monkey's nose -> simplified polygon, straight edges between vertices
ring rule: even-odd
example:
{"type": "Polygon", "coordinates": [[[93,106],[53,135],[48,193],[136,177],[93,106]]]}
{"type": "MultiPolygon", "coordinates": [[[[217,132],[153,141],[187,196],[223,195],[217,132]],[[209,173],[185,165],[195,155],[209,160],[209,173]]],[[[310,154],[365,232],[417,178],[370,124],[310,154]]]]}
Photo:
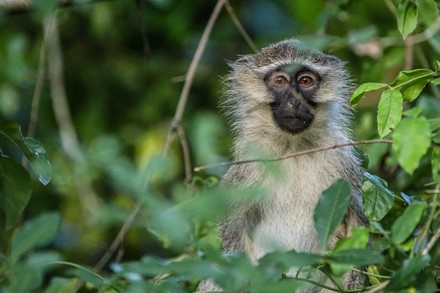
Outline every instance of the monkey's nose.
{"type": "Polygon", "coordinates": [[[299,100],[299,99],[292,97],[294,98],[290,98],[288,102],[288,107],[293,109],[297,109],[299,108],[301,104],[299,100]]]}

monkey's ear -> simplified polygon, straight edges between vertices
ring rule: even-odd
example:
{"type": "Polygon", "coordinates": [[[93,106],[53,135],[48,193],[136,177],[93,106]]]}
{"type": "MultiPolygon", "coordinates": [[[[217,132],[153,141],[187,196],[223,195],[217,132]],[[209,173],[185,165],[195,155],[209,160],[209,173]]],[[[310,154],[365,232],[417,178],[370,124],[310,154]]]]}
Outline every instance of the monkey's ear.
{"type": "Polygon", "coordinates": [[[237,65],[241,65],[248,64],[248,63],[253,61],[255,60],[255,56],[253,55],[241,55],[238,60],[237,59],[234,63],[237,65]]]}

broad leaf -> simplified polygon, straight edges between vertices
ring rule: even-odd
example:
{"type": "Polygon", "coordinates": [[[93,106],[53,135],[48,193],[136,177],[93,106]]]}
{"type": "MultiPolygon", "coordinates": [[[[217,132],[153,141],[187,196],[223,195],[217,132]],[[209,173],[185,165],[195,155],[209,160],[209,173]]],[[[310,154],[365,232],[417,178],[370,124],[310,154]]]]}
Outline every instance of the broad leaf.
{"type": "Polygon", "coordinates": [[[15,144],[20,149],[31,164],[32,168],[39,178],[40,182],[46,185],[50,182],[52,174],[51,166],[44,148],[39,142],[33,139],[29,138],[23,138],[20,127],[17,123],[9,122],[5,122],[0,124],[0,135],[4,136],[15,144]]]}
{"type": "Polygon", "coordinates": [[[35,218],[28,221],[21,227],[17,231],[12,242],[12,246],[11,257],[13,263],[21,256],[25,253],[32,249],[42,245],[46,244],[53,239],[59,229],[60,221],[59,215],[55,213],[47,213],[35,218]]]}
{"type": "Polygon", "coordinates": [[[284,268],[289,268],[293,266],[297,267],[308,266],[322,263],[324,261],[322,256],[304,252],[288,251],[290,252],[273,252],[266,255],[258,261],[260,266],[265,266],[269,264],[280,266],[284,268]]]}
{"type": "Polygon", "coordinates": [[[430,82],[435,85],[440,85],[440,78],[437,78],[433,80],[430,82]]]}
{"type": "Polygon", "coordinates": [[[397,8],[397,18],[398,28],[402,35],[404,39],[411,33],[413,32],[417,25],[417,6],[412,1],[408,0],[402,0],[400,4],[397,8]]]}
{"type": "Polygon", "coordinates": [[[366,92],[376,90],[382,88],[389,86],[388,85],[384,83],[379,83],[372,82],[368,83],[365,83],[360,85],[351,96],[351,103],[352,105],[356,105],[360,100],[364,94],[366,92]]]}
{"type": "Polygon", "coordinates": [[[31,195],[32,189],[31,179],[29,174],[22,166],[12,159],[0,156],[0,209],[6,217],[6,229],[12,228],[17,222],[21,214],[28,203],[31,195]]]}
{"type": "Polygon", "coordinates": [[[387,292],[396,292],[398,289],[403,288],[415,281],[417,274],[421,272],[423,268],[424,268],[429,264],[430,260],[430,255],[423,255],[421,256],[414,256],[413,258],[405,260],[402,267],[397,271],[391,279],[384,291],[387,292]]]}
{"type": "Polygon", "coordinates": [[[42,282],[42,277],[41,273],[36,270],[37,269],[25,263],[20,263],[14,268],[14,272],[12,276],[10,288],[10,292],[32,292],[40,286],[42,282]]]}
{"type": "Polygon", "coordinates": [[[408,206],[404,212],[393,224],[391,230],[391,238],[395,244],[399,244],[403,243],[413,232],[417,226],[421,219],[424,214],[426,207],[426,202],[414,202],[408,206]]]}
{"type": "Polygon", "coordinates": [[[426,69],[414,69],[416,70],[405,71],[401,71],[396,78],[390,85],[392,88],[400,91],[402,95],[404,101],[410,102],[416,99],[419,95],[426,85],[431,79],[434,73],[432,70],[426,69]]]}
{"type": "Polygon", "coordinates": [[[382,138],[391,132],[391,130],[396,128],[401,119],[403,106],[403,99],[401,93],[397,90],[386,90],[382,93],[378,108],[378,113],[377,117],[378,129],[379,136],[382,138]]]}
{"type": "Polygon", "coordinates": [[[314,220],[315,226],[320,242],[320,247],[321,251],[324,251],[327,245],[328,239],[335,229],[342,221],[346,213],[351,200],[351,187],[348,181],[342,179],[338,180],[322,193],[318,203],[314,211],[314,220]]]}
{"type": "Polygon", "coordinates": [[[392,207],[394,203],[395,196],[387,187],[387,183],[382,179],[369,173],[365,172],[364,174],[363,193],[363,209],[366,215],[371,222],[381,220],[389,211],[392,207]]]}
{"type": "Polygon", "coordinates": [[[394,132],[393,138],[394,142],[392,146],[397,155],[398,162],[407,173],[412,174],[414,170],[418,167],[420,158],[425,155],[430,146],[431,136],[431,131],[429,123],[424,116],[416,119],[412,118],[402,120],[394,132]]]}

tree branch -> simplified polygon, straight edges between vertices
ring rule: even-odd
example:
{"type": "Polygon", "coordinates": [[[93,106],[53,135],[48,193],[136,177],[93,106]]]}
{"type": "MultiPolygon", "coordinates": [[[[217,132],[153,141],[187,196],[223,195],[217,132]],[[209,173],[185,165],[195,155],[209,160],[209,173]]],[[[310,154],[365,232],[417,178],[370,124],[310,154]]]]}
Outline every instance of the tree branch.
{"type": "Polygon", "coordinates": [[[326,151],[338,148],[365,144],[384,143],[390,144],[394,141],[390,140],[383,140],[377,139],[375,140],[367,140],[351,142],[350,143],[338,144],[330,146],[317,148],[303,151],[292,154],[285,156],[273,159],[254,159],[238,161],[230,162],[223,162],[215,164],[196,167],[194,169],[195,172],[199,172],[203,170],[213,168],[232,165],[238,165],[251,163],[262,162],[274,162],[288,159],[313,153],[326,151]]]}
{"type": "Polygon", "coordinates": [[[194,77],[197,67],[200,61],[208,40],[210,34],[212,30],[213,26],[221,11],[226,1],[227,0],[218,0],[216,5],[212,13],[206,26],[199,42],[197,48],[186,75],[185,82],[183,87],[172,123],[168,133],[167,137],[162,153],[165,154],[169,151],[170,146],[174,138],[182,119],[188,98],[189,93],[194,77]]]}

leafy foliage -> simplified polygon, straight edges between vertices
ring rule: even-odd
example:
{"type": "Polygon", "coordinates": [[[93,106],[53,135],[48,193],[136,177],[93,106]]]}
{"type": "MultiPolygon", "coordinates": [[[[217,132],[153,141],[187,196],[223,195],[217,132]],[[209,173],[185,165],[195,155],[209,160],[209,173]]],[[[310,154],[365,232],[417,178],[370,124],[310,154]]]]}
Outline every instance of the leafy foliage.
{"type": "Polygon", "coordinates": [[[311,286],[320,286],[342,292],[342,275],[352,270],[361,270],[367,278],[365,288],[387,292],[435,292],[439,286],[440,242],[440,93],[440,34],[439,2],[432,0],[355,1],[231,1],[216,20],[195,75],[181,121],[171,121],[190,61],[214,7],[209,1],[197,0],[190,5],[184,1],[71,1],[60,5],[58,0],[32,1],[31,7],[0,4],[0,23],[5,28],[0,35],[0,245],[0,292],[73,292],[79,290],[105,292],[192,292],[201,279],[212,279],[228,292],[291,292],[311,286]],[[351,97],[351,104],[357,107],[355,135],[360,139],[389,138],[386,144],[359,145],[366,163],[363,186],[363,209],[371,225],[354,229],[351,236],[339,240],[332,249],[327,247],[329,236],[343,220],[350,202],[350,184],[339,179],[323,193],[314,212],[314,219],[321,252],[276,251],[266,255],[255,265],[242,253],[221,253],[215,223],[223,217],[229,205],[238,201],[251,201],[264,195],[264,191],[253,187],[238,189],[218,185],[224,166],[193,174],[191,162],[201,165],[227,160],[231,138],[217,109],[221,83],[218,76],[226,76],[226,61],[251,51],[236,26],[238,20],[258,46],[294,36],[308,47],[331,52],[347,62],[359,86],[351,97]],[[176,131],[179,143],[175,140],[168,152],[162,152],[170,128],[176,131]],[[330,276],[331,284],[323,283],[319,276],[330,276]],[[49,54],[59,51],[63,58],[49,54]]]}

